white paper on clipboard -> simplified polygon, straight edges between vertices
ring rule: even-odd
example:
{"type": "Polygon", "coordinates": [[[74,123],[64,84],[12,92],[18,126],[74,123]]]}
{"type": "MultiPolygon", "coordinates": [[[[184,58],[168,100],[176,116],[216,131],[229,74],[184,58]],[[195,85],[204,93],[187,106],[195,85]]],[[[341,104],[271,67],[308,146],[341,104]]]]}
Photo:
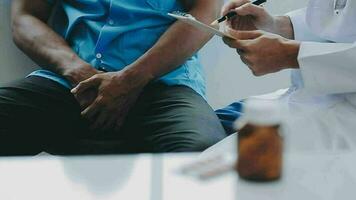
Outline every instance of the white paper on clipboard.
{"type": "Polygon", "coordinates": [[[233,37],[213,27],[203,23],[197,20],[193,17],[190,15],[185,16],[171,13],[168,13],[168,15],[176,19],[191,25],[201,30],[218,36],[223,37],[228,37],[233,38],[233,37]]]}

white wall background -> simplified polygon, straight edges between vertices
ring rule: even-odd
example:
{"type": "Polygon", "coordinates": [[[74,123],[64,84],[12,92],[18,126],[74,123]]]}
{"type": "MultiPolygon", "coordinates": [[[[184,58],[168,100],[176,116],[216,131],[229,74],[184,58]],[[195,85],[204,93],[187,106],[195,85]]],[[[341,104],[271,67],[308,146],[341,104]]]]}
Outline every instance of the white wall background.
{"type": "MultiPolygon", "coordinates": [[[[228,48],[223,44],[220,38],[215,37],[201,52],[201,58],[203,63],[206,68],[208,85],[208,96],[209,102],[215,109],[226,105],[234,101],[253,95],[261,94],[273,91],[276,89],[288,87],[289,83],[289,72],[286,71],[263,77],[254,77],[247,68],[240,60],[235,51],[228,48]]],[[[0,0],[0,84],[19,78],[24,76],[36,68],[36,65],[23,55],[14,45],[11,38],[11,32],[9,27],[10,5],[11,0],[0,0]]],[[[307,0],[271,0],[266,4],[266,8],[274,14],[282,14],[295,9],[305,6],[307,0]]]]}
{"type": "Polygon", "coordinates": [[[36,65],[32,62],[18,50],[15,46],[12,41],[10,27],[10,4],[11,0],[0,0],[0,84],[6,82],[19,78],[24,76],[30,72],[34,69],[36,65]]]}

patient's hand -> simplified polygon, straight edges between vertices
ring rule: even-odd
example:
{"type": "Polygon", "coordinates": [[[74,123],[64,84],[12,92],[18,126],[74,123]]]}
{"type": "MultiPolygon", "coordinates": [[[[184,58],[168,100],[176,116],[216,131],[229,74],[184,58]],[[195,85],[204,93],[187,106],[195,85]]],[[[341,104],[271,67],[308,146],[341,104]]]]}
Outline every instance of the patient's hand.
{"type": "Polygon", "coordinates": [[[73,87],[75,87],[81,82],[97,74],[102,73],[102,72],[95,69],[94,67],[87,63],[79,59],[78,59],[74,62],[69,63],[71,64],[65,64],[67,65],[66,68],[63,73],[62,73],[65,78],[71,83],[73,87]]]}
{"type": "Polygon", "coordinates": [[[297,59],[299,52],[300,47],[300,43],[296,41],[287,39],[275,34],[265,32],[261,31],[237,31],[232,29],[228,29],[229,35],[230,35],[237,39],[224,38],[224,42],[229,46],[236,49],[241,58],[242,61],[250,68],[254,75],[259,76],[280,71],[281,70],[289,68],[299,68],[299,64],[297,59]]]}
{"type": "MultiPolygon", "coordinates": [[[[102,72],[97,70],[89,64],[83,61],[78,59],[76,62],[72,62],[69,67],[67,64],[66,70],[63,72],[63,76],[71,83],[73,87],[75,87],[81,82],[97,74],[102,73],[102,72]]],[[[82,109],[84,109],[90,105],[95,99],[98,92],[94,89],[89,89],[84,92],[75,96],[82,109]]]]}
{"type": "Polygon", "coordinates": [[[71,91],[74,95],[79,96],[89,90],[95,90],[97,91],[95,100],[82,112],[82,116],[92,122],[92,129],[97,130],[105,130],[103,131],[112,130],[119,131],[131,107],[136,101],[143,88],[148,83],[138,77],[124,71],[113,72],[98,74],[82,82],[75,88],[71,91]]]}

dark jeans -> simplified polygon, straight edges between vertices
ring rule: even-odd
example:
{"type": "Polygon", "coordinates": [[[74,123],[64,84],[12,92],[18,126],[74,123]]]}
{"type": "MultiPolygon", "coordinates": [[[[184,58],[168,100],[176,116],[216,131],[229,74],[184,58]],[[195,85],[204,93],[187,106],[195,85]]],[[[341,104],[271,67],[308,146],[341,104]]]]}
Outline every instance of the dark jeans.
{"type": "Polygon", "coordinates": [[[80,116],[80,106],[68,89],[53,81],[40,77],[32,76],[0,88],[0,155],[33,155],[43,151],[55,154],[71,155],[76,154],[103,154],[149,152],[174,152],[201,151],[214,144],[225,137],[224,131],[217,117],[205,100],[190,88],[182,86],[168,86],[158,83],[147,86],[130,112],[125,124],[120,132],[93,132],[89,130],[89,123],[80,116]]]}

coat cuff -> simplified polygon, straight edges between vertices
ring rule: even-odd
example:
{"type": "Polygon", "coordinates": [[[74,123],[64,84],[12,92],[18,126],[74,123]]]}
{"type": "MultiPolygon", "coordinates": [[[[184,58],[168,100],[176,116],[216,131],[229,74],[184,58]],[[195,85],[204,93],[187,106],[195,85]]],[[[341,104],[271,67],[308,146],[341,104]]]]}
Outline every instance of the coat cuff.
{"type": "Polygon", "coordinates": [[[354,67],[356,51],[356,44],[348,43],[350,44],[342,43],[329,43],[307,42],[302,42],[298,58],[299,63],[304,85],[304,89],[318,95],[335,94],[341,93],[356,92],[356,86],[355,81],[356,73],[356,67],[354,67]]]}

